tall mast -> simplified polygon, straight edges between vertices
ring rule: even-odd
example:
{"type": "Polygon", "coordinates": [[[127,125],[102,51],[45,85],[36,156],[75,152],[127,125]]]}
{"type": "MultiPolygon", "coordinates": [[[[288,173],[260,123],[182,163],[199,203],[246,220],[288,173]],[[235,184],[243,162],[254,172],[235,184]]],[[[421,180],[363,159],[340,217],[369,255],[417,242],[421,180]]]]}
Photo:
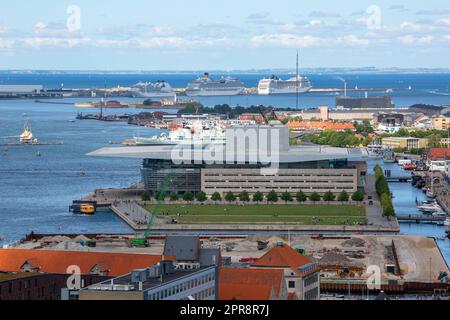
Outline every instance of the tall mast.
{"type": "Polygon", "coordinates": [[[299,53],[297,49],[296,64],[296,109],[298,109],[299,105],[299,53]]]}

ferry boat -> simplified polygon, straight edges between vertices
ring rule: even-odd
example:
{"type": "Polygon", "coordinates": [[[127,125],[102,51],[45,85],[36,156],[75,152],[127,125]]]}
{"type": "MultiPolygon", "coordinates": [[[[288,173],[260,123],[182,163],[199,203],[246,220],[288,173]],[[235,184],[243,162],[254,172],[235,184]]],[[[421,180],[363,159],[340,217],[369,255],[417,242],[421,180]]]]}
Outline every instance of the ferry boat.
{"type": "Polygon", "coordinates": [[[29,126],[28,121],[26,121],[24,126],[24,130],[19,139],[20,144],[35,144],[39,141],[35,138],[34,138],[29,126]]]}
{"type": "Polygon", "coordinates": [[[232,96],[241,94],[244,92],[245,88],[244,84],[239,80],[235,78],[229,77],[223,77],[219,80],[215,80],[210,77],[209,73],[205,73],[203,77],[190,82],[187,87],[185,92],[187,96],[193,97],[198,96],[232,96]]]}

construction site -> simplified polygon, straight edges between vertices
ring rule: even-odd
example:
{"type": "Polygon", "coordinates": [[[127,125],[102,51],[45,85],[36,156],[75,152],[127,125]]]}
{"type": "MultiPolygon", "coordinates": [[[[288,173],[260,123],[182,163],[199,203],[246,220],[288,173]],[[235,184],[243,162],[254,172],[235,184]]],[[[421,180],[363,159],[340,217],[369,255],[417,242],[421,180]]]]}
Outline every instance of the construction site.
{"type": "MultiPolygon", "coordinates": [[[[448,287],[448,275],[450,271],[434,239],[415,236],[385,235],[350,235],[346,236],[336,235],[284,236],[286,237],[256,235],[242,236],[225,235],[210,236],[201,236],[203,248],[221,248],[224,264],[244,267],[248,266],[256,261],[273,247],[281,243],[286,243],[299,252],[314,259],[319,265],[321,269],[321,287],[323,291],[347,291],[350,285],[353,291],[364,290],[367,286],[367,280],[372,274],[371,268],[378,267],[381,273],[381,282],[386,292],[403,293],[418,290],[437,289],[447,293],[448,287]]],[[[165,236],[149,236],[147,242],[140,241],[133,235],[43,235],[31,234],[21,241],[11,246],[11,248],[80,251],[133,253],[148,254],[162,254],[164,249],[165,236]]]]}

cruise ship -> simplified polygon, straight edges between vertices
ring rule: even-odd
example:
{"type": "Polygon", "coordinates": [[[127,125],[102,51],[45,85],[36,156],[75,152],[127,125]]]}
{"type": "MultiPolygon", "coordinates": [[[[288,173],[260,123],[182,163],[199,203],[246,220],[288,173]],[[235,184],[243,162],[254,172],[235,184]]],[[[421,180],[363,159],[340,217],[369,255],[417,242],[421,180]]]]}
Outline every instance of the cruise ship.
{"type": "Polygon", "coordinates": [[[287,80],[283,80],[274,75],[269,78],[261,79],[258,86],[258,94],[261,95],[289,94],[303,93],[307,92],[312,89],[312,85],[308,78],[304,77],[297,76],[287,80]]]}
{"type": "Polygon", "coordinates": [[[203,77],[195,80],[189,83],[186,89],[186,95],[191,97],[200,96],[230,96],[242,94],[244,92],[245,88],[244,84],[240,80],[230,77],[223,77],[219,80],[215,80],[210,77],[208,73],[205,73],[203,77]]]}
{"type": "Polygon", "coordinates": [[[131,90],[133,97],[142,98],[171,98],[176,99],[176,93],[168,82],[164,81],[158,81],[154,83],[146,82],[140,82],[131,87],[131,90]]]}
{"type": "Polygon", "coordinates": [[[193,121],[187,121],[178,125],[167,133],[163,133],[159,136],[147,137],[134,137],[135,144],[139,146],[146,145],[177,145],[181,144],[196,145],[225,144],[225,130],[228,124],[222,121],[196,120],[193,121]]]}

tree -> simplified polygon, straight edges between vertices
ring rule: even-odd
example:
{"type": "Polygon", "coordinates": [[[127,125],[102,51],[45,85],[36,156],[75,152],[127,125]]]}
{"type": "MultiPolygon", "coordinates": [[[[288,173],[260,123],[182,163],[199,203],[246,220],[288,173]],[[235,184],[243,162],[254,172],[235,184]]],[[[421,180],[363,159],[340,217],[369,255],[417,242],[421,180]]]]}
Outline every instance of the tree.
{"type": "Polygon", "coordinates": [[[147,191],[143,193],[141,199],[142,197],[142,201],[150,201],[151,199],[150,195],[147,191]]]}
{"type": "Polygon", "coordinates": [[[338,198],[338,201],[343,202],[348,202],[350,197],[349,196],[349,195],[345,190],[341,192],[338,198]]]}
{"type": "Polygon", "coordinates": [[[329,191],[325,193],[323,197],[324,201],[326,201],[330,202],[335,200],[336,198],[336,196],[330,191],[329,191]]]}
{"type": "Polygon", "coordinates": [[[242,191],[244,192],[240,193],[239,197],[240,201],[244,202],[248,202],[250,201],[250,197],[247,191],[242,191]]]}
{"type": "Polygon", "coordinates": [[[292,202],[293,200],[293,199],[292,195],[288,192],[284,192],[281,196],[281,199],[287,203],[288,202],[292,202]]]}
{"type": "Polygon", "coordinates": [[[278,194],[273,190],[267,194],[267,200],[270,202],[277,202],[278,200],[278,194]]]}
{"type": "Polygon", "coordinates": [[[179,199],[179,197],[177,193],[173,192],[170,194],[170,200],[173,201],[178,201],[179,199]]]}
{"type": "Polygon", "coordinates": [[[264,199],[264,197],[262,193],[260,192],[256,192],[253,196],[253,202],[262,202],[264,199]]]}
{"type": "Polygon", "coordinates": [[[383,211],[383,216],[388,218],[396,216],[395,210],[393,206],[391,197],[387,194],[383,194],[381,197],[381,204],[383,211]]]}
{"type": "Polygon", "coordinates": [[[211,200],[215,201],[215,202],[223,200],[222,199],[222,197],[220,193],[216,192],[212,195],[211,200]]]}
{"type": "Polygon", "coordinates": [[[362,192],[359,190],[354,193],[353,192],[352,199],[353,201],[360,202],[364,200],[364,196],[363,192],[362,192]]]}
{"type": "Polygon", "coordinates": [[[161,191],[157,193],[156,196],[156,200],[160,201],[164,201],[166,199],[167,193],[162,191],[161,191]]]}
{"type": "Polygon", "coordinates": [[[231,203],[232,202],[236,201],[236,197],[232,192],[228,192],[225,197],[225,200],[231,203]]]}
{"type": "Polygon", "coordinates": [[[316,192],[312,193],[309,197],[310,201],[316,202],[321,200],[321,196],[317,193],[316,192]]]}
{"type": "Polygon", "coordinates": [[[202,202],[202,203],[206,201],[207,201],[207,195],[203,192],[199,192],[196,197],[197,201],[202,202]]]}
{"type": "Polygon", "coordinates": [[[183,200],[187,202],[190,202],[194,200],[194,196],[192,192],[188,191],[186,191],[183,196],[183,200]]]}
{"type": "Polygon", "coordinates": [[[305,193],[301,191],[300,191],[296,194],[296,198],[298,202],[303,202],[307,201],[308,198],[307,197],[305,193]]]}

